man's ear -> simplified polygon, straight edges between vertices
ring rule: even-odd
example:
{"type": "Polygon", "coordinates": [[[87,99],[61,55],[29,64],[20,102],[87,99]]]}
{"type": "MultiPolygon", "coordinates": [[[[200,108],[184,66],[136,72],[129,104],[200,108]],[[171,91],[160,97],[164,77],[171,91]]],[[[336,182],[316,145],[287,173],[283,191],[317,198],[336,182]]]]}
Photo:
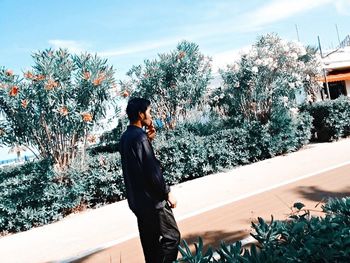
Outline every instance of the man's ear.
{"type": "Polygon", "coordinates": [[[138,115],[139,115],[139,119],[142,120],[145,118],[145,114],[143,112],[139,112],[138,115]]]}

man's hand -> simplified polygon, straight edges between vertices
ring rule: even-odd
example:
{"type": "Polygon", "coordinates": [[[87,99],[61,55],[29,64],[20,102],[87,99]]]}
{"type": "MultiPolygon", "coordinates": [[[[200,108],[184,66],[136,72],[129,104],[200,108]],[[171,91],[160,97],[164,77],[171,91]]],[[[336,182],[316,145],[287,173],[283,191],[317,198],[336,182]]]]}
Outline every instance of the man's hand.
{"type": "Polygon", "coordinates": [[[171,208],[176,208],[177,204],[177,200],[176,199],[173,195],[172,192],[169,192],[168,195],[168,200],[167,200],[171,208]]]}
{"type": "Polygon", "coordinates": [[[149,139],[150,140],[152,141],[155,137],[156,136],[156,132],[155,127],[154,128],[153,121],[147,128],[147,135],[149,139]]]}

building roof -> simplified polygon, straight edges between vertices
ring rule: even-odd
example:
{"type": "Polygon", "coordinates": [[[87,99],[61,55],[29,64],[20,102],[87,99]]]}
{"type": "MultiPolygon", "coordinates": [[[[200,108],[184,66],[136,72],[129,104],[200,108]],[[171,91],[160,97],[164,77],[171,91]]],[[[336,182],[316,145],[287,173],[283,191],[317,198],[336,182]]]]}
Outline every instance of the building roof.
{"type": "Polygon", "coordinates": [[[328,54],[323,57],[322,61],[324,65],[324,68],[328,70],[326,71],[331,71],[335,69],[337,69],[350,68],[350,46],[345,46],[347,47],[340,48],[328,53],[328,54]]]}
{"type": "Polygon", "coordinates": [[[327,76],[327,81],[329,82],[333,82],[346,80],[350,80],[350,72],[345,72],[347,73],[331,74],[327,76]]]}

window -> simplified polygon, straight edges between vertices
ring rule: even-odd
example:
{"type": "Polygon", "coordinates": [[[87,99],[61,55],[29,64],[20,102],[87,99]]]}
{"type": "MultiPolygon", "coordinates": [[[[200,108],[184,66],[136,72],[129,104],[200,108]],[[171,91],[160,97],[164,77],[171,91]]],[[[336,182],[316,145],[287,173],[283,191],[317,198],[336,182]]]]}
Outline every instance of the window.
{"type": "MultiPolygon", "coordinates": [[[[328,82],[328,85],[330,94],[330,98],[333,100],[337,98],[342,95],[345,95],[346,97],[347,93],[346,88],[345,81],[336,81],[334,82],[328,82]]],[[[326,83],[324,83],[323,86],[324,94],[327,94],[326,85],[326,83]]]]}

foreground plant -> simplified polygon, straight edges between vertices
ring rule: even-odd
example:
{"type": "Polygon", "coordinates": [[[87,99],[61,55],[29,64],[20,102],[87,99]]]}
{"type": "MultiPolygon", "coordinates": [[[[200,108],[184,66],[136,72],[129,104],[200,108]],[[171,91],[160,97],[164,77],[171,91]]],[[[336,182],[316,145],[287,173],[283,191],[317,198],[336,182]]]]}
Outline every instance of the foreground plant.
{"type": "Polygon", "coordinates": [[[314,217],[310,216],[310,211],[306,210],[302,203],[295,203],[293,207],[295,210],[287,221],[274,221],[273,216],[269,224],[259,217],[258,224],[252,224],[254,232],[250,234],[257,240],[256,244],[252,244],[249,249],[242,247],[241,241],[228,245],[222,243],[220,248],[214,252],[210,249],[204,253],[203,248],[203,243],[200,238],[196,250],[193,254],[185,241],[184,248],[179,249],[183,257],[178,262],[281,262],[348,262],[350,255],[350,197],[338,199],[331,199],[322,207],[325,217],[314,217]]]}

